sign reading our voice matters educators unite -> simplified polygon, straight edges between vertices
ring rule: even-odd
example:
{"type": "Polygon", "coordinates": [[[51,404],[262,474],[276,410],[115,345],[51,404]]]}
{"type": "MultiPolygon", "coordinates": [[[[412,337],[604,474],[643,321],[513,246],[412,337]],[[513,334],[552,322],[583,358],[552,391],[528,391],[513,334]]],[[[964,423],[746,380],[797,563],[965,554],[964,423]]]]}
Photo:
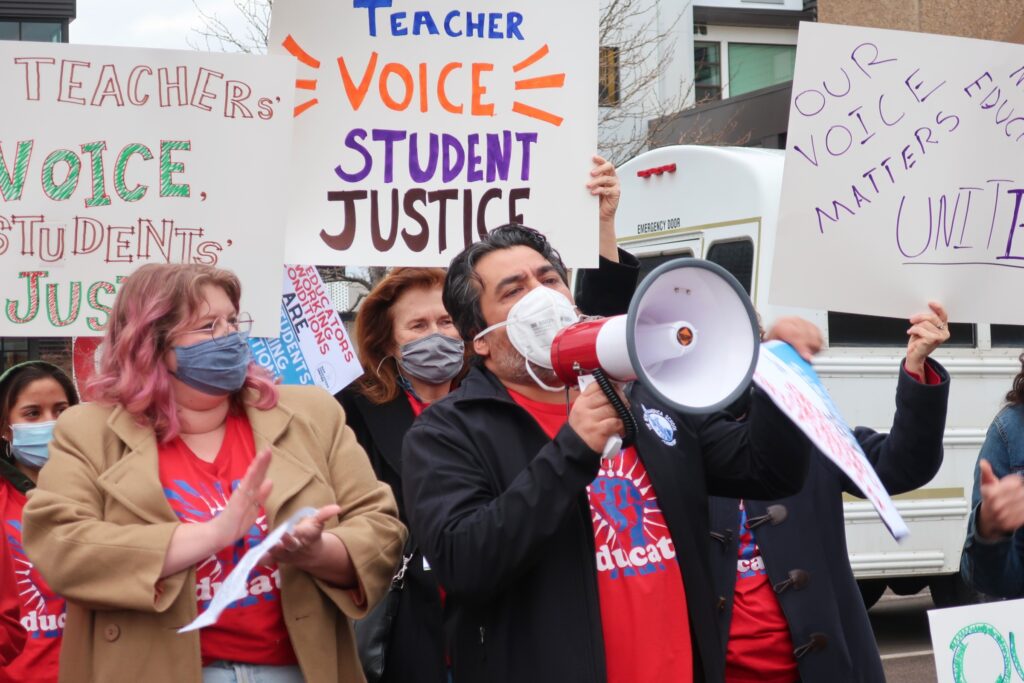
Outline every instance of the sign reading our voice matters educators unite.
{"type": "Polygon", "coordinates": [[[570,266],[597,266],[597,203],[585,187],[597,143],[598,3],[539,0],[457,3],[432,0],[279,0],[274,4],[269,51],[292,56],[298,66],[286,261],[341,265],[447,265],[452,257],[491,228],[514,220],[545,232],[570,266]]]}
{"type": "Polygon", "coordinates": [[[953,321],[1024,324],[1024,307],[1006,304],[1005,296],[1024,283],[1024,46],[952,37],[852,27],[802,23],[792,93],[784,177],[770,299],[775,304],[907,318],[931,300],[943,301],[953,321]]]}
{"type": "Polygon", "coordinates": [[[0,336],[89,336],[101,333],[120,282],[136,268],[146,263],[198,263],[227,268],[238,274],[243,286],[242,309],[254,316],[254,333],[273,337],[279,333],[280,279],[265,274],[280,272],[283,262],[286,188],[282,183],[291,138],[295,61],[276,57],[2,41],[0,51],[0,203],[0,336]]]}

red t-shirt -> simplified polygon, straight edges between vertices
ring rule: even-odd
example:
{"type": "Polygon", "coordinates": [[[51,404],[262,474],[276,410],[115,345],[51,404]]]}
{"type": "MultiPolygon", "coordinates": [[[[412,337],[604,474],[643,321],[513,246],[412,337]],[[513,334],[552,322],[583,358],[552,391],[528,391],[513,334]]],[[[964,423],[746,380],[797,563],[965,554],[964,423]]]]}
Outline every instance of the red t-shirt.
{"type": "Polygon", "coordinates": [[[411,391],[405,391],[405,393],[413,411],[415,417],[419,417],[422,413],[430,404],[422,401],[416,397],[411,391]]]}
{"type": "MultiPolygon", "coordinates": [[[[690,629],[685,592],[673,542],[659,507],[653,486],[635,448],[629,447],[611,459],[607,470],[603,467],[588,489],[595,539],[599,597],[608,683],[634,683],[638,681],[692,682],[693,670],[690,629]]],[[[509,390],[513,399],[533,416],[552,439],[568,418],[565,404],[540,403],[509,390]]]]}
{"type": "MultiPolygon", "coordinates": [[[[209,521],[224,509],[232,491],[237,488],[255,454],[255,445],[251,428],[246,417],[230,415],[226,420],[224,440],[213,462],[204,462],[179,438],[159,446],[159,473],[166,497],[177,516],[183,523],[200,523],[209,521]]],[[[281,606],[280,574],[276,565],[256,567],[248,576],[249,596],[234,603],[222,613],[217,623],[200,631],[201,653],[205,664],[216,659],[266,665],[288,665],[298,663],[284,622],[281,606]]],[[[263,509],[247,536],[196,565],[196,596],[199,612],[203,612],[224,580],[247,550],[259,544],[267,536],[268,522],[263,509]]]]}
{"type": "Polygon", "coordinates": [[[29,562],[22,544],[22,512],[27,499],[6,480],[0,479],[0,518],[14,567],[14,583],[0,586],[5,595],[13,594],[21,597],[21,623],[28,635],[23,651],[8,665],[0,668],[0,683],[22,683],[29,681],[44,683],[57,681],[60,645],[66,618],[64,599],[51,591],[36,568],[29,562]]]}
{"type": "Polygon", "coordinates": [[[18,584],[13,564],[13,557],[8,545],[6,533],[0,533],[0,666],[12,661],[23,650],[26,640],[26,632],[20,622],[21,603],[18,592],[13,588],[18,584]]]}
{"type": "Polygon", "coordinates": [[[768,577],[760,551],[752,532],[746,527],[747,515],[744,504],[740,501],[740,535],[733,609],[727,650],[726,679],[727,683],[792,683],[800,679],[788,625],[768,577]]]}

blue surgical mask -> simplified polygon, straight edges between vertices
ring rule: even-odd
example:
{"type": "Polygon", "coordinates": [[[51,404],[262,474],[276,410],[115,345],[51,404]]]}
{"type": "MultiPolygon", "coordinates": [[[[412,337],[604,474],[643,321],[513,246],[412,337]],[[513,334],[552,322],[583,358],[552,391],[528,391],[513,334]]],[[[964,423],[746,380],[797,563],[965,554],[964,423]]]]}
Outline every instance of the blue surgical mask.
{"type": "Polygon", "coordinates": [[[178,346],[174,348],[177,361],[177,370],[172,374],[185,384],[197,390],[210,395],[222,395],[235,393],[243,387],[251,359],[249,346],[246,340],[241,334],[235,332],[218,338],[210,339],[187,346],[178,346]]]}
{"type": "Polygon", "coordinates": [[[53,436],[55,421],[45,421],[47,422],[23,423],[18,423],[10,425],[12,432],[11,451],[16,460],[25,466],[35,469],[41,469],[46,463],[49,457],[49,444],[53,436]]]}

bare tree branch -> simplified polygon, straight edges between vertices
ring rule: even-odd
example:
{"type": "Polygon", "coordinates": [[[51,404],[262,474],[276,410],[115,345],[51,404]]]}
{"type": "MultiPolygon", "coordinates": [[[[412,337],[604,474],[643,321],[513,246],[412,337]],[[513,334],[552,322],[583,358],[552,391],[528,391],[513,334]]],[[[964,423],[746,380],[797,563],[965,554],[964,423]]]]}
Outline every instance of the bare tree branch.
{"type": "Polygon", "coordinates": [[[273,0],[233,0],[234,10],[231,14],[241,21],[241,34],[234,27],[235,23],[225,19],[216,13],[210,13],[203,9],[202,0],[193,0],[193,4],[202,21],[202,28],[193,30],[194,36],[189,37],[188,42],[193,49],[202,50],[216,50],[230,52],[257,53],[266,53],[273,0]]]}
{"type": "Polygon", "coordinates": [[[661,91],[661,76],[672,65],[677,47],[677,37],[685,14],[685,8],[659,24],[659,3],[655,0],[605,0],[599,26],[600,46],[617,49],[620,84],[617,105],[600,107],[599,122],[599,146],[603,155],[614,163],[620,164],[649,148],[652,140],[660,133],[662,125],[667,125],[668,117],[686,108],[693,86],[690,74],[661,91]]]}

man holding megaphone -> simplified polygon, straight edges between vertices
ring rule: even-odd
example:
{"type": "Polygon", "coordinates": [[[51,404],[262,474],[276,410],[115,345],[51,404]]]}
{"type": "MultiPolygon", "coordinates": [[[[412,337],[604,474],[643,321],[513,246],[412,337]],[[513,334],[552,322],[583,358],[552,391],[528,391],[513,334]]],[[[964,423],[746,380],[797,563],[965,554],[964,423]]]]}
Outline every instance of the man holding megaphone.
{"type": "MultiPolygon", "coordinates": [[[[803,435],[755,388],[746,420],[736,421],[723,412],[696,417],[684,414],[643,381],[611,400],[596,383],[579,393],[553,372],[550,346],[555,333],[578,320],[561,260],[540,232],[512,224],[492,232],[454,258],[445,282],[444,303],[461,335],[480,357],[459,388],[423,414],[406,436],[402,455],[406,505],[413,532],[448,595],[447,612],[455,683],[526,681],[533,683],[721,680],[724,674],[716,621],[716,605],[707,558],[711,550],[707,513],[708,495],[773,499],[798,492],[805,476],[809,449],[803,435]],[[635,442],[608,454],[608,443],[627,434],[623,420],[634,421],[635,442]]],[[[679,292],[700,291],[704,272],[687,282],[668,280],[679,292]]],[[[673,323],[671,338],[690,344],[681,324],[673,323]]],[[[657,323],[643,329],[664,337],[665,325],[657,323]]],[[[754,318],[747,299],[742,316],[754,318]]],[[[645,353],[646,338],[632,356],[645,353]]],[[[623,327],[640,329],[632,317],[623,327]]],[[[803,347],[805,339],[783,338],[803,347]]]]}

